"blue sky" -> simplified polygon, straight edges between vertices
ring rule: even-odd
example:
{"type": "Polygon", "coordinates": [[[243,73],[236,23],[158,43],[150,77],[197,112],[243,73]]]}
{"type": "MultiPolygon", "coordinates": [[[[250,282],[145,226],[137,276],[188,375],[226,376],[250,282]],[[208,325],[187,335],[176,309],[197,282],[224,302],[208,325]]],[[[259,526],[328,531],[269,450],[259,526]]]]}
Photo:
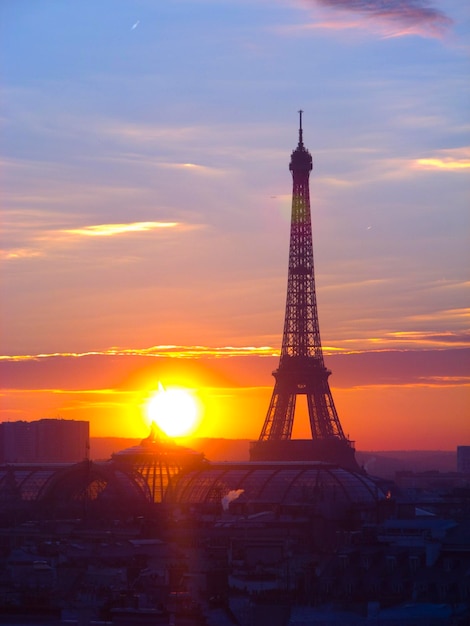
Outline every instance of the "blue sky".
{"type": "MultiPolygon", "coordinates": [[[[70,282],[79,298],[82,287],[76,273],[90,272],[83,257],[77,269],[75,254],[96,258],[101,270],[92,280],[114,281],[109,258],[133,251],[124,271],[132,282],[138,273],[146,282],[152,259],[135,253],[135,237],[117,236],[113,243],[57,242],[58,231],[105,224],[161,221],[182,223],[169,246],[177,252],[179,231],[187,228],[185,246],[202,245],[205,253],[190,255],[196,286],[205,291],[218,282],[224,316],[234,307],[225,285],[241,280],[236,292],[250,300],[249,281],[275,281],[264,294],[266,310],[278,309],[272,330],[277,335],[284,301],[276,295],[284,281],[290,185],[287,162],[296,140],[297,108],[305,109],[305,140],[314,157],[312,184],[317,281],[329,312],[322,317],[329,334],[340,321],[334,309],[346,300],[356,326],[367,307],[389,309],[392,319],[373,320],[378,332],[389,331],[391,323],[415,310],[434,319],[435,329],[449,329],[448,311],[463,307],[468,245],[468,45],[468,9],[463,1],[429,5],[427,14],[421,2],[391,3],[388,15],[372,10],[376,2],[351,3],[357,10],[334,9],[349,2],[218,2],[7,2],[2,5],[4,94],[3,117],[4,186],[7,215],[5,246],[9,264],[41,271],[41,281],[23,285],[30,293],[11,313],[16,324],[22,306],[36,306],[48,290],[70,282]],[[406,27],[419,34],[404,36],[406,27]],[[60,260],[61,269],[47,266],[60,260]],[[423,291],[418,305],[415,290],[423,291]]],[[[48,351],[46,343],[25,335],[21,326],[22,340],[11,334],[7,353],[48,351]]],[[[170,262],[166,250],[165,272],[185,289],[184,257],[170,262]]],[[[12,284],[9,301],[14,308],[16,287],[12,284]]],[[[68,349],[60,341],[50,349],[68,349]]],[[[248,327],[234,336],[251,335],[248,327]]]]}
{"type": "Polygon", "coordinates": [[[311,187],[315,260],[321,334],[326,351],[454,349],[468,347],[470,135],[469,66],[470,9],[466,1],[282,0],[174,0],[4,1],[0,7],[3,98],[0,114],[2,125],[2,354],[8,357],[147,349],[161,345],[198,346],[209,351],[228,346],[279,349],[285,302],[291,191],[289,156],[297,141],[298,109],[304,109],[304,140],[314,159],[311,187]]]}

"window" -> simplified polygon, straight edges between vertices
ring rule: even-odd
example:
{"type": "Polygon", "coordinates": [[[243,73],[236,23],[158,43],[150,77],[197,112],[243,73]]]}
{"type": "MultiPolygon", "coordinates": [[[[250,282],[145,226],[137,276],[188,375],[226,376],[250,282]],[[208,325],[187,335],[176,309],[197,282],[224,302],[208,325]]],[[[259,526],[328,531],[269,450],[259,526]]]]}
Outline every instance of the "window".
{"type": "Polygon", "coordinates": [[[395,570],[396,566],[396,557],[390,555],[386,557],[386,566],[388,571],[390,572],[395,570]]]}
{"type": "Polygon", "coordinates": [[[409,563],[410,571],[415,573],[418,569],[420,564],[420,560],[418,556],[412,554],[409,558],[409,563]]]}

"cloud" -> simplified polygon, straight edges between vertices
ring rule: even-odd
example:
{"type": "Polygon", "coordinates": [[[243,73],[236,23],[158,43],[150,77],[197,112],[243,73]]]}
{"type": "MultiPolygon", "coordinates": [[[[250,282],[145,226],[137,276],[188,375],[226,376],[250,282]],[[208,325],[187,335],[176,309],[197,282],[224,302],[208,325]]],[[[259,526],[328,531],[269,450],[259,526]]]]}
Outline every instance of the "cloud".
{"type": "Polygon", "coordinates": [[[28,355],[0,355],[0,361],[9,361],[13,362],[30,361],[34,361],[59,357],[74,358],[78,358],[94,356],[127,356],[150,357],[188,358],[207,357],[262,356],[278,356],[280,351],[268,346],[241,346],[239,347],[227,346],[220,347],[198,346],[159,345],[141,349],[135,348],[113,347],[103,351],[92,351],[79,353],[75,352],[57,353],[44,353],[28,355]]]}
{"type": "MultiPolygon", "coordinates": [[[[424,321],[444,321],[447,327],[451,324],[454,325],[459,322],[470,325],[470,308],[456,308],[452,309],[445,309],[427,314],[423,314],[423,313],[412,316],[408,319],[421,322],[424,321]]],[[[460,284],[462,288],[468,288],[469,284],[465,282],[460,284]]]]}
{"type": "MultiPolygon", "coordinates": [[[[127,357],[186,360],[208,358],[217,360],[238,357],[279,357],[280,349],[269,346],[245,346],[157,345],[146,348],[111,347],[104,350],[81,352],[64,352],[12,355],[0,355],[0,362],[24,362],[53,360],[57,358],[78,359],[84,359],[90,357],[127,357]]],[[[440,332],[412,330],[387,332],[379,337],[371,337],[362,340],[374,347],[364,352],[372,353],[390,350],[408,350],[412,352],[416,350],[440,349],[465,348],[470,347],[470,333],[465,331],[457,332],[440,332]]],[[[342,346],[323,346],[323,350],[326,355],[341,354],[360,354],[365,350],[354,347],[355,339],[341,342],[342,346]]]]}
{"type": "Polygon", "coordinates": [[[89,126],[93,129],[97,128],[102,135],[108,135],[116,138],[125,139],[140,144],[149,144],[154,145],[159,142],[167,145],[174,142],[189,143],[204,139],[205,135],[205,128],[196,126],[190,127],[177,126],[177,127],[153,125],[140,123],[141,124],[119,122],[107,119],[91,121],[89,126]]]}
{"type": "Polygon", "coordinates": [[[8,260],[18,260],[23,259],[40,257],[45,254],[41,251],[36,249],[30,248],[17,248],[9,250],[0,250],[0,258],[5,261],[8,260]]]}
{"type": "MultiPolygon", "coordinates": [[[[272,350],[268,353],[258,352],[249,348],[242,349],[169,346],[157,346],[154,353],[136,350],[79,354],[33,355],[0,359],[0,390],[35,390],[75,391],[108,394],[109,390],[124,391],[129,390],[144,391],[159,381],[185,382],[189,386],[218,388],[227,390],[265,388],[269,394],[273,384],[271,372],[279,360],[272,350]],[[183,352],[189,359],[178,358],[183,352]],[[232,358],[218,358],[220,351],[224,357],[232,358]]],[[[335,388],[388,384],[395,385],[423,384],[443,380],[445,384],[470,385],[470,378],[467,366],[470,348],[444,348],[440,346],[432,349],[394,349],[359,351],[327,355],[326,364],[333,372],[332,384],[335,388]]]]}
{"type": "MultiPolygon", "coordinates": [[[[417,351],[437,349],[451,349],[453,348],[462,349],[470,347],[470,334],[463,332],[448,332],[402,331],[395,332],[385,332],[380,334],[380,336],[365,338],[361,337],[361,345],[369,345],[368,352],[379,352],[389,350],[402,350],[417,351]]],[[[363,349],[358,348],[359,342],[355,339],[348,339],[337,343],[340,345],[333,349],[328,346],[324,346],[324,353],[327,355],[361,353],[363,349]],[[349,350],[347,346],[351,346],[349,350]]]]}
{"type": "Polygon", "coordinates": [[[161,162],[156,165],[159,167],[174,169],[180,169],[202,174],[218,175],[225,174],[224,170],[188,162],[189,163],[167,163],[161,162]]]}
{"type": "Polygon", "coordinates": [[[303,4],[314,5],[337,13],[330,19],[311,24],[311,28],[337,29],[366,28],[378,29],[386,37],[397,37],[415,35],[423,37],[442,38],[446,35],[452,24],[452,20],[442,12],[432,6],[424,0],[305,0],[303,4]],[[351,15],[360,14],[360,19],[351,19],[351,15]]]}
{"type": "Polygon", "coordinates": [[[426,169],[456,170],[465,169],[470,168],[470,161],[464,162],[459,162],[437,159],[419,159],[416,163],[419,168],[426,169]]]}
{"type": "Polygon", "coordinates": [[[175,231],[182,232],[202,228],[202,225],[179,222],[161,221],[146,221],[145,222],[117,223],[92,225],[75,228],[50,230],[35,234],[32,238],[29,246],[15,247],[0,251],[0,259],[13,261],[28,258],[46,256],[52,251],[51,246],[60,245],[71,239],[79,240],[84,238],[121,236],[146,233],[157,230],[175,231]]]}
{"type": "Polygon", "coordinates": [[[435,155],[414,160],[411,164],[413,169],[435,170],[448,171],[464,171],[470,169],[470,147],[462,147],[464,148],[449,149],[438,151],[435,155]]]}
{"type": "Polygon", "coordinates": [[[398,332],[387,333],[384,339],[387,340],[403,341],[404,339],[411,344],[415,344],[417,347],[421,345],[427,346],[430,344],[438,344],[447,347],[470,347],[470,332],[442,332],[420,331],[396,331],[398,332]]]}
{"type": "Polygon", "coordinates": [[[157,229],[174,228],[181,226],[178,222],[134,222],[136,223],[118,224],[107,224],[87,226],[80,228],[63,230],[63,233],[82,236],[112,236],[135,232],[143,232],[157,229]]]}

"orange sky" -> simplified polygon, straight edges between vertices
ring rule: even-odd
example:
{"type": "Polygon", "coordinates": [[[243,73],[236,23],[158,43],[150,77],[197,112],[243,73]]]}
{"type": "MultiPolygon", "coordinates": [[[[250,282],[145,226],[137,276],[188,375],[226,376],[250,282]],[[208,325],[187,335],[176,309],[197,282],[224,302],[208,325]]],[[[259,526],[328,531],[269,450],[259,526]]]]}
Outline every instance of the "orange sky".
{"type": "MultiPolygon", "coordinates": [[[[217,356],[187,354],[186,358],[119,355],[53,356],[30,359],[0,361],[3,385],[2,396],[3,421],[49,417],[90,420],[91,436],[145,437],[148,433],[148,423],[144,409],[145,401],[161,382],[166,386],[177,385],[193,389],[203,409],[200,424],[194,436],[258,439],[263,424],[274,382],[271,373],[277,366],[278,357],[233,353],[226,350],[217,356]]],[[[470,384],[467,366],[470,350],[389,351],[326,355],[326,363],[333,372],[330,383],[344,431],[355,441],[357,449],[367,450],[418,449],[454,449],[469,442],[468,400],[470,395],[470,384]]],[[[293,437],[309,437],[302,396],[298,401],[293,437]]]]}

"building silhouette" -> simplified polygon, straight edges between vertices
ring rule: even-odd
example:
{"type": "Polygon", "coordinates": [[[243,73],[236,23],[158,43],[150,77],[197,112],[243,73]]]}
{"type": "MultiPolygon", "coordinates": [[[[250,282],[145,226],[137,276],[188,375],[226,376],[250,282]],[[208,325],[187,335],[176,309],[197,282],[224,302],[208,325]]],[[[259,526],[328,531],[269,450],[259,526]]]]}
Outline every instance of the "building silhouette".
{"type": "Polygon", "coordinates": [[[466,446],[462,445],[457,447],[457,471],[463,473],[470,474],[470,446],[466,446]]]}
{"type": "Polygon", "coordinates": [[[300,110],[300,120],[298,145],[292,153],[289,168],[292,174],[293,182],[288,278],[285,319],[279,368],[273,372],[275,384],[265,421],[258,441],[251,445],[250,460],[300,460],[329,461],[351,469],[359,469],[355,460],[353,443],[344,434],[335,406],[328,380],[331,373],[325,366],[320,336],[315,286],[310,200],[309,191],[309,176],[312,169],[312,156],[303,144],[302,114],[300,110]],[[311,436],[310,440],[293,440],[292,433],[298,396],[306,396],[311,436]]]}
{"type": "Polygon", "coordinates": [[[176,444],[163,433],[153,422],[149,436],[136,445],[113,454],[112,459],[112,465],[128,476],[139,476],[147,487],[150,494],[150,501],[154,503],[160,503],[170,496],[176,485],[180,474],[205,464],[204,455],[182,446],[176,444]]]}
{"type": "Polygon", "coordinates": [[[11,463],[48,463],[79,462],[87,458],[89,449],[89,421],[53,419],[42,419],[30,422],[22,421],[0,423],[0,464],[11,463]]]}

